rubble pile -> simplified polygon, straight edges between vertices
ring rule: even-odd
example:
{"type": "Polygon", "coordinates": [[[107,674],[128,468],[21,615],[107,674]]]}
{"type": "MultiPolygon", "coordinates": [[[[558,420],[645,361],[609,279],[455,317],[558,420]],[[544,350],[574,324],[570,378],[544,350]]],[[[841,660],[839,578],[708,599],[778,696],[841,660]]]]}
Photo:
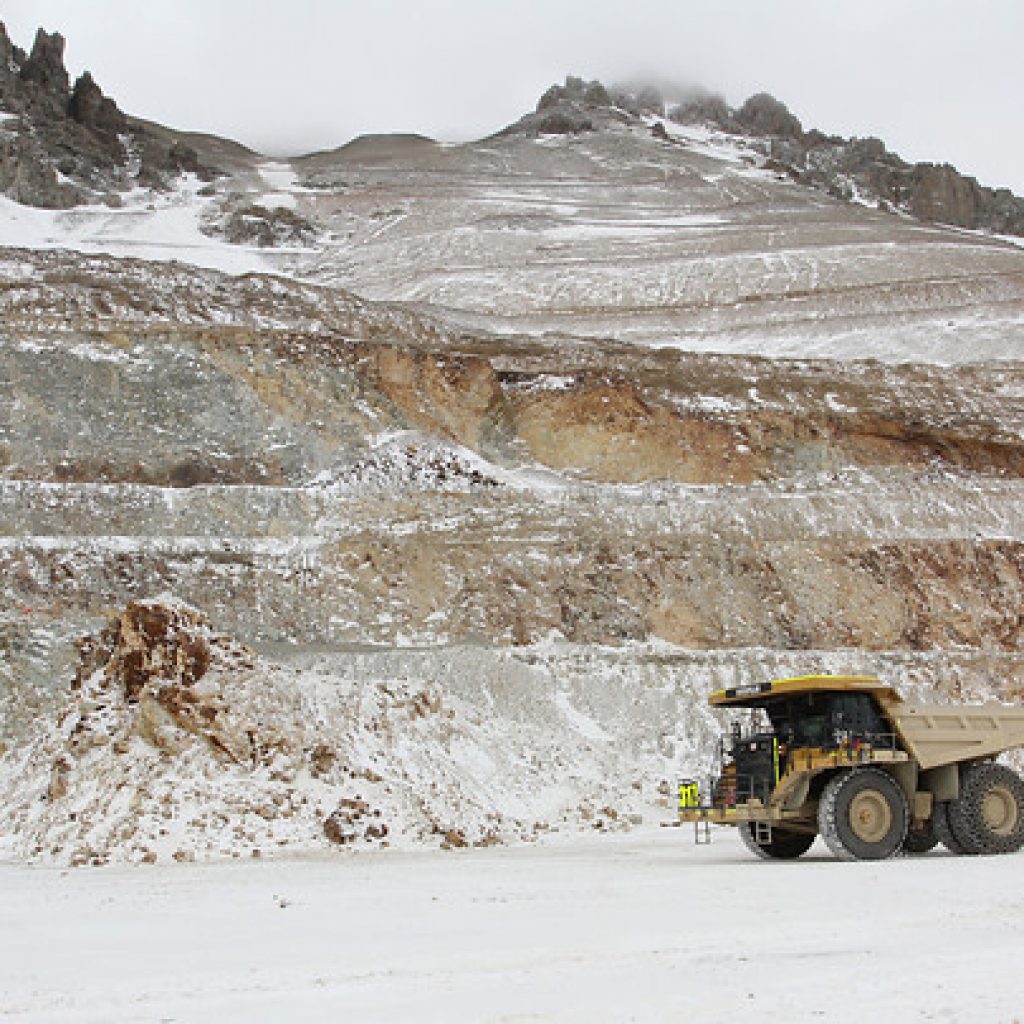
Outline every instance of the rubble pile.
{"type": "MultiPolygon", "coordinates": [[[[214,631],[203,613],[166,595],[156,600],[132,601],[99,632],[78,641],[79,667],[55,717],[40,721],[24,742],[0,756],[0,857],[84,865],[123,861],[142,863],[263,855],[277,851],[382,846],[405,841],[449,849],[533,838],[549,829],[546,787],[562,785],[552,766],[574,763],[564,748],[576,741],[564,735],[553,747],[551,726],[542,713],[534,730],[521,724],[518,734],[499,713],[493,722],[432,686],[406,679],[366,680],[346,687],[337,677],[266,661],[237,641],[214,631]]],[[[614,799],[598,787],[587,800],[559,790],[562,818],[590,828],[591,806],[614,799]]],[[[627,828],[637,818],[616,810],[602,819],[601,828],[627,828]]]]}

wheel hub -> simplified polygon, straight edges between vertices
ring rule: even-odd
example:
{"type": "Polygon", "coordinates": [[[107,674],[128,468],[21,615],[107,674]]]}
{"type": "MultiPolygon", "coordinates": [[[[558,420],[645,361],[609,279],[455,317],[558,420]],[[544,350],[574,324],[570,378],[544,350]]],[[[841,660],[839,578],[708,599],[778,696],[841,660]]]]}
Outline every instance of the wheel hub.
{"type": "Polygon", "coordinates": [[[892,826],[892,812],[884,795],[876,790],[866,789],[858,793],[851,802],[849,811],[850,827],[859,840],[866,843],[878,843],[885,839],[892,826]]]}
{"type": "Polygon", "coordinates": [[[998,835],[1010,835],[1017,826],[1019,813],[1017,802],[1012,792],[1005,786],[997,785],[992,787],[985,793],[981,805],[981,814],[983,823],[989,831],[998,835]]]}

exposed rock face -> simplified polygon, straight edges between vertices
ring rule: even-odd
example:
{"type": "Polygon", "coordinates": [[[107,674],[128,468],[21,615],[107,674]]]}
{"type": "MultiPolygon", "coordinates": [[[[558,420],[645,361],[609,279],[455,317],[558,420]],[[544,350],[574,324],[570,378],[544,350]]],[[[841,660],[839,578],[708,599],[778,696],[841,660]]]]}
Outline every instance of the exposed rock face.
{"type": "Polygon", "coordinates": [[[65,41],[61,35],[39,29],[30,55],[13,45],[0,22],[0,101],[5,111],[17,117],[16,126],[0,136],[0,191],[23,204],[62,209],[89,201],[110,200],[111,194],[137,186],[165,187],[170,176],[187,170],[209,179],[217,172],[201,163],[195,151],[132,122],[100,88],[87,71],[71,87],[63,59],[65,41]]]}
{"type": "Polygon", "coordinates": [[[885,206],[905,211],[924,220],[1005,234],[1024,234],[1024,201],[1005,189],[994,190],[979,185],[975,179],[961,174],[953,166],[922,163],[911,165],[887,150],[880,140],[872,138],[845,140],[812,132],[800,139],[772,140],[772,158],[781,163],[797,181],[821,188],[840,198],[857,198],[874,200],[885,206]]]}
{"type": "Polygon", "coordinates": [[[1006,234],[1024,235],[1024,201],[1005,189],[988,189],[950,165],[908,164],[876,138],[845,138],[830,136],[815,129],[804,132],[800,122],[783,103],[763,92],[749,98],[735,111],[720,97],[709,94],[685,101],[671,109],[670,116],[681,124],[708,122],[726,131],[767,138],[770,167],[788,175],[794,180],[823,190],[839,199],[871,200],[884,208],[898,209],[924,220],[1006,234]]]}

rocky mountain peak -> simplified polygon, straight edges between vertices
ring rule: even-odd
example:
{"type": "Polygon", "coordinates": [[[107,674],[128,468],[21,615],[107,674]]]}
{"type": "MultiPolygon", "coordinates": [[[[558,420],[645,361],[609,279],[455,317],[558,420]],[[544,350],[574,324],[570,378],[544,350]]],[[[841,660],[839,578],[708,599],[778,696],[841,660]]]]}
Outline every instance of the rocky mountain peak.
{"type": "Polygon", "coordinates": [[[187,171],[208,179],[219,172],[201,162],[198,154],[172,131],[134,121],[102,90],[88,70],[72,85],[64,62],[65,40],[61,33],[38,29],[29,54],[12,43],[4,26],[0,22],[0,110],[12,116],[0,141],[0,193],[27,205],[61,209],[97,200],[116,205],[119,193],[138,186],[165,188],[174,176],[187,171]]]}
{"type": "Polygon", "coordinates": [[[543,93],[533,111],[498,133],[497,137],[520,135],[530,136],[545,135],[576,135],[594,131],[627,121],[628,117],[602,83],[596,80],[587,81],[580,77],[569,75],[563,84],[554,84],[543,93]]]}

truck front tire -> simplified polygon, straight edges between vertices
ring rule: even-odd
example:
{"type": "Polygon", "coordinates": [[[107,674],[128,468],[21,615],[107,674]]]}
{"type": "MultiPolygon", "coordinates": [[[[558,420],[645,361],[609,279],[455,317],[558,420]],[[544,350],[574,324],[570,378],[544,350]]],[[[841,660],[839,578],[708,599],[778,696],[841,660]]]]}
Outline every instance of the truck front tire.
{"type": "Polygon", "coordinates": [[[775,826],[771,827],[771,840],[766,843],[758,843],[755,838],[753,823],[745,822],[738,826],[741,839],[749,850],[763,859],[794,859],[800,856],[810,848],[816,838],[814,834],[799,832],[775,826]]]}
{"type": "Polygon", "coordinates": [[[818,814],[819,830],[829,848],[837,858],[845,860],[862,859],[868,860],[883,859],[893,856],[902,846],[907,834],[909,815],[907,801],[902,789],[890,775],[878,768],[866,767],[843,772],[833,777],[826,785],[819,802],[818,814]]]}

